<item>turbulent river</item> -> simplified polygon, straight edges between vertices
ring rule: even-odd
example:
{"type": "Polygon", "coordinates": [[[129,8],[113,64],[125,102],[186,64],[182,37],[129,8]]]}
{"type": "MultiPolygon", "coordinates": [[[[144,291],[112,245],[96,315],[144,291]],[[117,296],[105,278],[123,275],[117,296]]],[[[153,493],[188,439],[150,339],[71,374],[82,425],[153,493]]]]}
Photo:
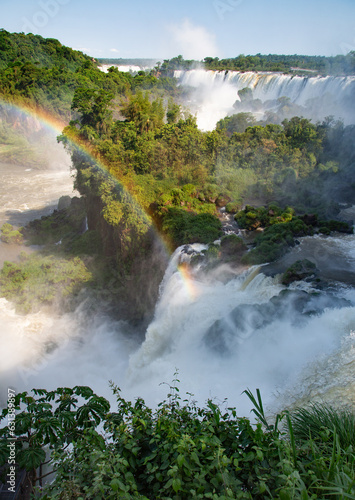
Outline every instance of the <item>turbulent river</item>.
{"type": "MultiPolygon", "coordinates": [[[[246,270],[225,281],[225,269],[217,269],[207,277],[201,270],[189,276],[177,270],[178,261],[189,259],[189,254],[201,251],[201,247],[179,248],[172,256],[160,289],[160,298],[156,306],[155,315],[143,339],[123,321],[115,321],[104,315],[90,316],[90,305],[84,301],[74,313],[51,315],[41,312],[24,316],[17,314],[11,303],[0,297],[0,331],[1,361],[0,372],[1,404],[4,405],[9,385],[17,391],[28,390],[34,387],[56,388],[60,386],[89,385],[99,394],[112,399],[109,384],[110,379],[121,388],[126,398],[144,397],[149,404],[155,405],[169,392],[166,383],[171,383],[177,369],[180,382],[180,393],[189,392],[201,403],[210,398],[236,405],[240,414],[249,415],[249,401],[240,393],[247,388],[260,388],[266,405],[272,411],[291,405],[311,401],[327,401],[341,406],[355,403],[355,238],[352,234],[333,237],[307,237],[285,257],[288,264],[304,256],[314,261],[328,281],[328,287],[312,295],[309,283],[300,282],[292,287],[294,291],[284,294],[278,277],[268,277],[267,266],[246,270]]],[[[73,193],[68,159],[58,145],[56,160],[48,169],[32,170],[11,165],[0,165],[2,180],[0,191],[0,219],[18,225],[53,209],[61,195],[73,193]]],[[[14,249],[0,244],[1,260],[15,255],[14,249]]]]}

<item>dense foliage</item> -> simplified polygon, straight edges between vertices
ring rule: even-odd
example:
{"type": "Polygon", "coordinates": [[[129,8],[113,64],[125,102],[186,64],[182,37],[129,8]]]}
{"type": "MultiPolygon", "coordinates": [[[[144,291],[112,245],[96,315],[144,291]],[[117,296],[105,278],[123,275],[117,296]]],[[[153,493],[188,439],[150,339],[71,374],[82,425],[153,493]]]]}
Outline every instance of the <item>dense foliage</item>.
{"type": "MultiPolygon", "coordinates": [[[[323,217],[337,214],[336,196],[329,196],[329,191],[335,191],[337,181],[341,186],[348,175],[350,157],[339,156],[340,152],[333,141],[343,141],[348,150],[352,147],[348,142],[354,133],[353,127],[344,128],[336,122],[328,121],[321,124],[314,124],[307,119],[295,117],[284,121],[282,125],[250,126],[243,132],[236,132],[221,125],[213,132],[201,132],[192,117],[182,118],[177,116],[175,122],[167,120],[169,106],[164,108],[161,99],[149,99],[148,95],[138,92],[128,98],[120,109],[126,120],[114,121],[109,114],[108,101],[98,111],[94,111],[95,119],[90,118],[96,105],[93,101],[87,111],[88,94],[76,94],[73,103],[81,112],[81,118],[64,131],[64,139],[77,142],[90,140],[90,146],[99,158],[104,160],[108,171],[124,185],[129,187],[131,193],[176,244],[184,242],[189,218],[184,212],[215,214],[215,205],[222,206],[229,202],[234,202],[236,207],[251,198],[261,203],[271,200],[278,200],[281,205],[292,204],[298,212],[316,211],[323,217]],[[176,226],[171,219],[172,215],[180,218],[176,226]],[[181,228],[180,237],[175,233],[177,226],[181,228]],[[190,189],[185,200],[184,193],[190,189]],[[169,227],[174,229],[169,233],[169,227]]],[[[85,186],[89,186],[89,193],[99,192],[94,187],[103,183],[97,180],[100,175],[96,167],[82,169],[77,161],[77,185],[83,194],[88,193],[85,186]]],[[[123,207],[115,205],[120,214],[123,207]]],[[[193,237],[190,241],[202,241],[193,237]]]]}
{"type": "Polygon", "coordinates": [[[176,84],[168,79],[158,79],[151,75],[141,72],[134,77],[129,73],[118,72],[117,69],[104,73],[98,69],[96,61],[81,52],[65,47],[57,40],[43,38],[39,35],[10,33],[4,30],[0,30],[0,99],[35,109],[48,111],[53,117],[59,117],[68,121],[71,117],[71,104],[75,90],[81,88],[93,90],[104,90],[112,93],[116,96],[139,87],[145,89],[163,89],[167,87],[174,93],[176,84]]]}
{"type": "Polygon", "coordinates": [[[3,29],[0,29],[0,68],[3,69],[12,65],[16,62],[19,63],[28,63],[30,60],[35,66],[51,68],[57,66],[74,70],[81,66],[84,62],[91,61],[91,58],[83,53],[62,45],[58,40],[50,38],[44,38],[38,35],[19,33],[10,33],[3,29]]]}
{"type": "MultiPolygon", "coordinates": [[[[7,463],[9,452],[8,443],[13,444],[17,467],[25,468],[33,489],[48,474],[55,470],[54,481],[41,491],[44,499],[112,499],[116,498],[167,499],[211,498],[217,500],[230,499],[283,499],[354,498],[355,491],[354,470],[354,415],[350,412],[337,411],[331,408],[317,406],[277,416],[275,424],[270,425],[265,416],[259,391],[255,397],[250,391],[245,391],[254,404],[254,411],[260,422],[254,427],[247,418],[238,417],[236,408],[217,405],[210,399],[204,408],[197,405],[190,394],[182,401],[176,379],[167,400],[162,402],[153,410],[139,397],[133,404],[122,397],[119,388],[112,386],[118,405],[112,412],[107,400],[94,394],[89,387],[60,388],[55,391],[34,390],[32,395],[25,393],[14,395],[11,399],[11,410],[17,410],[14,420],[0,430],[3,438],[0,443],[0,465],[7,463]],[[46,461],[48,472],[37,472],[40,465],[46,461]],[[282,431],[281,421],[286,421],[288,432],[282,431]]],[[[8,410],[3,410],[2,421],[8,414],[8,410]]]]}
{"type": "Polygon", "coordinates": [[[299,216],[295,216],[295,211],[292,207],[280,208],[275,202],[266,207],[262,206],[257,208],[247,205],[244,209],[237,212],[235,218],[240,228],[252,231],[259,230],[261,231],[255,239],[253,246],[250,252],[243,256],[243,262],[251,264],[257,264],[271,262],[282,256],[290,247],[294,246],[296,242],[296,238],[320,233],[329,235],[333,231],[352,234],[353,230],[352,225],[346,222],[333,220],[320,220],[316,214],[299,216]]]}

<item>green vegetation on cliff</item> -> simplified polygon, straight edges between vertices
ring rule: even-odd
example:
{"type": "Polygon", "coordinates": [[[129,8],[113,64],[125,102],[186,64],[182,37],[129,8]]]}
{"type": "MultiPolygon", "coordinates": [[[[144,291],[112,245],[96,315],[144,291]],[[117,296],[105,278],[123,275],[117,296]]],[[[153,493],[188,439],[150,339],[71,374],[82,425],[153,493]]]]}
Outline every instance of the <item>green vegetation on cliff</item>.
{"type": "Polygon", "coordinates": [[[72,300],[73,296],[79,293],[82,287],[87,284],[92,280],[92,276],[82,260],[78,257],[70,259],[66,258],[60,258],[57,256],[28,255],[23,254],[21,262],[17,264],[10,262],[5,262],[3,267],[0,272],[0,292],[2,296],[15,303],[17,311],[23,313],[36,312],[44,307],[61,306],[65,306],[65,300],[69,298],[72,300]]]}
{"type": "Polygon", "coordinates": [[[117,96],[137,88],[150,89],[160,89],[169,88],[173,93],[176,88],[175,82],[170,79],[164,79],[159,80],[153,76],[142,72],[135,76],[117,71],[117,69],[104,73],[98,69],[96,61],[81,52],[65,47],[57,40],[43,38],[39,35],[10,33],[4,30],[0,30],[0,100],[7,101],[20,105],[25,105],[34,110],[45,110],[55,117],[68,121],[72,118],[71,105],[75,89],[104,90],[110,92],[117,96]]]}
{"type": "Polygon", "coordinates": [[[286,55],[278,55],[274,54],[264,55],[260,54],[244,56],[246,55],[240,55],[234,58],[222,59],[207,57],[204,60],[206,69],[221,70],[250,71],[266,71],[299,74],[344,75],[355,75],[355,53],[353,51],[346,55],[340,55],[328,57],[322,56],[286,55]]]}
{"type": "Polygon", "coordinates": [[[61,44],[58,40],[50,38],[44,38],[38,35],[19,33],[10,33],[3,29],[0,29],[0,69],[6,68],[18,63],[27,63],[30,61],[35,65],[42,67],[52,68],[56,66],[73,70],[74,71],[80,67],[85,61],[91,61],[91,57],[61,44]]]}
{"type": "Polygon", "coordinates": [[[18,230],[14,229],[12,225],[8,223],[6,223],[1,226],[0,231],[1,231],[0,240],[5,243],[10,244],[19,244],[23,242],[23,236],[22,232],[23,228],[21,228],[18,230]]]}

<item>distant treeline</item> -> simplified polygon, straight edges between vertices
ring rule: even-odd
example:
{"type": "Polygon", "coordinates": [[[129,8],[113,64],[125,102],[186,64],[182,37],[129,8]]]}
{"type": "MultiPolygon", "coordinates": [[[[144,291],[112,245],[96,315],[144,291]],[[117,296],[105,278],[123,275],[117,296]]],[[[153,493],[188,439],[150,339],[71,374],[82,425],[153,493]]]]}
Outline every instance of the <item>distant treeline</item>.
{"type": "Polygon", "coordinates": [[[258,71],[265,71],[289,73],[302,75],[311,73],[323,75],[346,75],[355,74],[355,50],[346,55],[338,55],[333,57],[317,56],[287,55],[279,55],[271,54],[267,55],[257,54],[253,56],[238,55],[239,57],[223,59],[207,57],[202,61],[186,60],[180,55],[169,60],[165,60],[162,64],[156,67],[162,73],[171,76],[175,70],[188,70],[201,65],[206,69],[211,70],[258,71]]]}

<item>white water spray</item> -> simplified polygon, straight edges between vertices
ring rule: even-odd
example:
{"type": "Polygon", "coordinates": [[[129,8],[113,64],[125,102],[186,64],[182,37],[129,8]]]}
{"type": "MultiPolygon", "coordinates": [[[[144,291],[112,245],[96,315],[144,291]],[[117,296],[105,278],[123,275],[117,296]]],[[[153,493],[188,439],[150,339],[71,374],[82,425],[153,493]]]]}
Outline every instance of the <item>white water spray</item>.
{"type": "MultiPolygon", "coordinates": [[[[220,118],[239,112],[232,106],[239,100],[238,91],[247,88],[252,89],[253,100],[260,100],[262,104],[261,116],[267,109],[273,110],[277,104],[277,100],[283,97],[289,98],[292,104],[301,106],[303,116],[318,120],[330,115],[343,119],[346,124],[354,123],[354,109],[353,104],[355,93],[355,76],[340,77],[326,76],[305,77],[271,73],[264,73],[228,71],[207,71],[199,69],[186,71],[175,71],[175,76],[179,81],[180,85],[195,89],[189,104],[193,112],[197,112],[197,124],[203,130],[212,130],[220,118]]],[[[253,108],[247,109],[247,103],[242,110],[253,112],[253,108]]]]}
{"type": "MultiPolygon", "coordinates": [[[[1,342],[11,363],[1,367],[0,379],[3,392],[9,384],[20,390],[42,387],[53,389],[59,386],[90,385],[97,393],[113,400],[107,382],[112,379],[128,398],[144,397],[148,404],[155,405],[167,395],[167,388],[160,383],[172,381],[175,370],[179,369],[180,393],[192,392],[201,405],[207,398],[228,399],[230,404],[236,405],[240,414],[248,415],[250,409],[249,402],[241,393],[246,388],[260,388],[265,403],[269,408],[278,409],[298,401],[327,401],[339,405],[352,404],[354,399],[355,337],[355,308],[350,304],[337,309],[325,309],[310,317],[297,315],[292,304],[286,301],[282,306],[283,314],[275,314],[263,328],[254,328],[251,312],[246,317],[246,330],[223,334],[228,345],[228,354],[221,352],[207,341],[206,333],[216,321],[229,321],[230,315],[238,306],[253,308],[265,305],[283,289],[276,278],[267,277],[254,268],[225,283],[201,276],[183,276],[176,268],[168,270],[154,318],[142,343],[126,323],[103,316],[91,318],[89,305],[83,304],[75,313],[54,317],[41,313],[24,317],[18,316],[6,301],[1,303],[0,313],[5,327],[1,331],[1,342]]],[[[347,288],[340,288],[338,296],[348,298],[352,295],[347,288]]],[[[302,283],[295,288],[303,289],[302,283]]]]}

